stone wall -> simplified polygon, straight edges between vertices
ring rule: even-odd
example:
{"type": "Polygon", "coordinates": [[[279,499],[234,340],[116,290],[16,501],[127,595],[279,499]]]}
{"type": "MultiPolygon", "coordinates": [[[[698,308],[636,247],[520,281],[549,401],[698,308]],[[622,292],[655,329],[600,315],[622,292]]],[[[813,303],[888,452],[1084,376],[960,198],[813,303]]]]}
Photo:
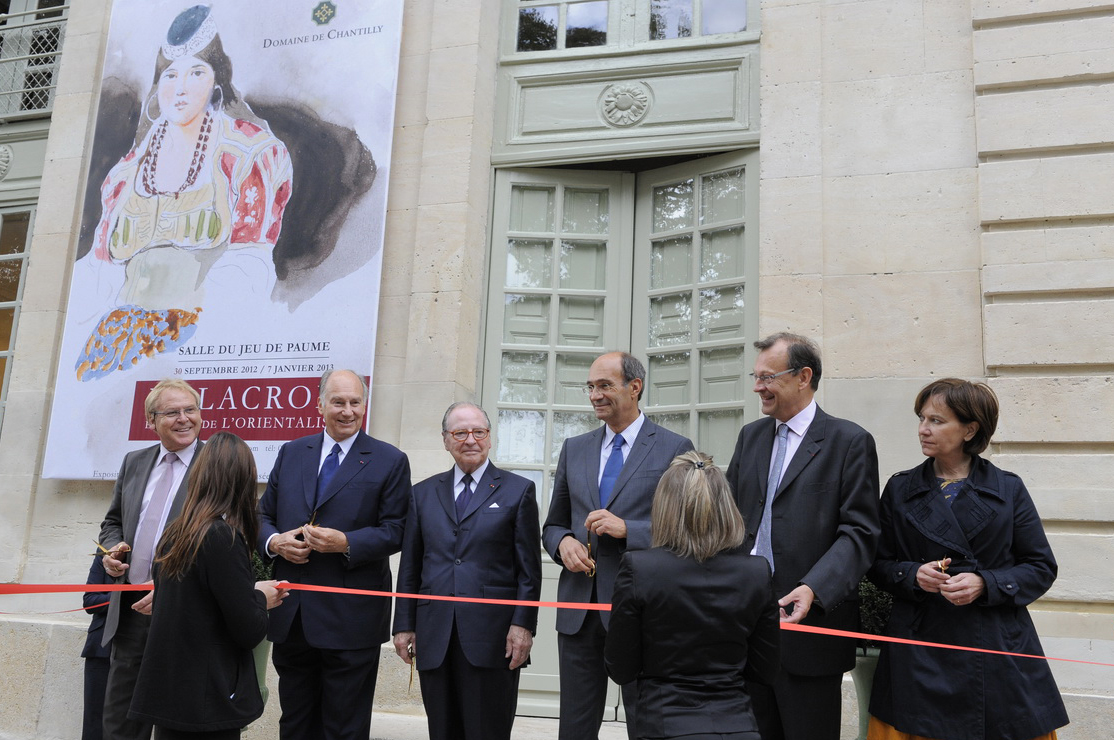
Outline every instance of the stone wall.
{"type": "MultiPolygon", "coordinates": [[[[768,0],[762,4],[761,333],[790,328],[820,337],[826,363],[820,401],[828,410],[862,422],[878,438],[882,478],[921,461],[911,406],[915,392],[931,378],[949,375],[988,380],[1002,401],[1001,422],[990,453],[998,464],[1023,476],[1033,494],[1059,561],[1060,579],[1032,611],[1048,655],[1114,663],[1114,580],[1109,565],[1114,557],[1114,344],[1110,341],[1114,307],[1114,131],[1109,124],[1114,98],[1114,16],[1108,3],[1079,0],[977,0],[966,2],[768,0]]],[[[1076,718],[1114,718],[1114,669],[1054,662],[1053,669],[1076,718]]]]}

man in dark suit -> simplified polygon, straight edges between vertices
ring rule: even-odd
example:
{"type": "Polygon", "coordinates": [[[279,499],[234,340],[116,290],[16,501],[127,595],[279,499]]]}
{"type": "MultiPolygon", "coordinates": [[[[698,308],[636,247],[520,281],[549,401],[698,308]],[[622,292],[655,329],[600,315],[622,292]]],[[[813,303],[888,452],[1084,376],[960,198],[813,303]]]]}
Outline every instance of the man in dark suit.
{"type": "MultiPolygon", "coordinates": [[[[197,439],[202,424],[199,395],[186,381],[164,380],[155,385],[146,397],[144,406],[148,426],[159,436],[160,444],[126,454],[116,480],[111,503],[101,527],[100,544],[108,553],[101,558],[105,573],[119,581],[138,584],[152,582],[151,567],[157,543],[166,525],[178,515],[186,497],[187,472],[201,443],[197,439]]],[[[109,740],[137,740],[151,737],[152,725],[127,718],[149,630],[152,592],[112,592],[104,630],[104,644],[113,643],[104,710],[104,737],[109,740]]]]}
{"type": "MultiPolygon", "coordinates": [[[[396,589],[402,593],[532,601],[540,597],[541,581],[539,518],[533,481],[499,469],[487,459],[491,446],[489,418],[480,407],[464,402],[451,405],[442,420],[442,438],[456,465],[449,471],[426,479],[413,488],[396,589]]],[[[484,605],[398,599],[393,634],[396,653],[408,664],[416,659],[431,740],[510,740],[517,700],[520,667],[528,661],[537,620],[537,607],[484,605]]]]}
{"type": "MultiPolygon", "coordinates": [[[[606,423],[600,429],[565,440],[557,467],[548,515],[543,528],[543,547],[563,567],[558,584],[559,601],[610,604],[621,555],[628,549],[650,548],[650,517],[653,494],[661,476],[674,457],[693,448],[691,441],[648,420],[639,408],[646,373],[641,361],[626,353],[615,352],[602,355],[593,362],[585,389],[598,419],[606,423]]],[[[559,740],[586,740],[597,737],[602,720],[608,680],[604,660],[604,645],[609,613],[592,610],[559,609],[556,617],[560,672],[559,740]]],[[[622,687],[629,736],[633,737],[633,716],[637,709],[637,685],[633,682],[622,687]]]]}
{"type": "MultiPolygon", "coordinates": [[[[260,503],[260,551],[275,562],[275,578],[295,583],[385,591],[392,589],[388,557],[400,549],[410,489],[410,471],[407,457],[397,448],[368,436],[362,429],[368,391],[363,378],[348,370],[325,372],[320,383],[319,410],[326,424],[323,432],[286,443],[280,449],[260,503]]],[[[389,639],[390,600],[386,598],[312,592],[292,591],[283,604],[270,612],[268,638],[274,643],[273,662],[279,677],[281,739],[367,740],[370,733],[371,711],[381,645],[389,639]]]]}
{"type": "MultiPolygon", "coordinates": [[[[772,563],[774,593],[779,599],[782,621],[846,630],[859,629],[857,584],[873,560],[879,531],[878,512],[879,485],[877,456],[873,436],[854,423],[828,415],[813,401],[821,375],[820,355],[814,344],[804,337],[783,332],[754,343],[759,352],[752,375],[765,417],[742,428],[727,474],[748,531],[744,546],[772,563]]],[[[843,673],[854,666],[854,641],[782,630],[781,637],[781,669],[768,686],[747,682],[763,740],[838,740],[840,727],[840,688],[843,673]]]]}

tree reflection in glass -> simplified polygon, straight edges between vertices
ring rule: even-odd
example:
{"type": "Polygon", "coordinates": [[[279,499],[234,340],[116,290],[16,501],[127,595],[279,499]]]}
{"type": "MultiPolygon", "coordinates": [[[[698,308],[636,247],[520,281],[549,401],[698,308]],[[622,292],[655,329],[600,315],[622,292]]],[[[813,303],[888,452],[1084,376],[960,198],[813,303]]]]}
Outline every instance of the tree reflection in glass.
{"type": "Polygon", "coordinates": [[[592,2],[576,3],[570,3],[567,7],[565,48],[600,46],[607,44],[607,26],[608,4],[607,0],[597,0],[592,2]]]}
{"type": "Polygon", "coordinates": [[[519,10],[519,18],[516,50],[521,52],[526,51],[540,51],[557,49],[558,6],[539,6],[530,8],[523,8],[519,10]]]}
{"type": "Polygon", "coordinates": [[[660,40],[691,37],[692,33],[693,0],[651,0],[649,36],[650,40],[660,40]]]}

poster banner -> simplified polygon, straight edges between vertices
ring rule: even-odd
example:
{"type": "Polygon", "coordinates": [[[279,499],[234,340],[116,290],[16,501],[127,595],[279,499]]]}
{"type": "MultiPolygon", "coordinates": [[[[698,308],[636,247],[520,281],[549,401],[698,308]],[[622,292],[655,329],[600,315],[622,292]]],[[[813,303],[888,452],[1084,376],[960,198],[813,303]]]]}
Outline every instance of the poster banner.
{"type": "Polygon", "coordinates": [[[217,431],[234,431],[252,445],[262,479],[269,471],[280,443],[321,430],[316,391],[323,370],[349,368],[371,381],[401,33],[403,0],[214,0],[202,5],[184,0],[114,0],[105,53],[101,89],[43,468],[45,478],[113,479],[124,454],[158,439],[145,425],[143,403],[148,390],[163,377],[187,380],[202,394],[203,439],[217,431]]]}

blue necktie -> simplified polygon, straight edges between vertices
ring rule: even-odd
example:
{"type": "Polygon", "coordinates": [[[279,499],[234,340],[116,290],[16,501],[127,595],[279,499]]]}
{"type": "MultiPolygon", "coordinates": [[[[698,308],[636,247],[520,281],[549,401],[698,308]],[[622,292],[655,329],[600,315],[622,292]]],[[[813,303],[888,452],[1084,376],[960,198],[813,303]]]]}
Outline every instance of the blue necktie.
{"type": "Polygon", "coordinates": [[[335,443],[329,454],[325,459],[320,469],[317,484],[315,503],[315,508],[319,507],[321,499],[338,468],[341,449],[340,445],[335,443]]]}
{"type": "Polygon", "coordinates": [[[601,508],[606,508],[617,480],[621,472],[624,462],[622,454],[622,448],[624,440],[621,434],[617,434],[614,438],[610,455],[605,465],[599,485],[600,500],[601,508]]]}
{"type": "Polygon", "coordinates": [[[458,523],[462,520],[465,514],[468,505],[472,497],[471,484],[473,480],[470,474],[466,474],[462,479],[464,488],[457,498],[455,503],[458,523]]]}
{"type": "Polygon", "coordinates": [[[774,463],[769,474],[764,508],[756,539],[756,554],[766,558],[773,572],[774,566],[771,537],[771,526],[772,504],[782,475],[782,471],[787,449],[788,426],[784,423],[778,426],[774,458],[774,463]]]}

